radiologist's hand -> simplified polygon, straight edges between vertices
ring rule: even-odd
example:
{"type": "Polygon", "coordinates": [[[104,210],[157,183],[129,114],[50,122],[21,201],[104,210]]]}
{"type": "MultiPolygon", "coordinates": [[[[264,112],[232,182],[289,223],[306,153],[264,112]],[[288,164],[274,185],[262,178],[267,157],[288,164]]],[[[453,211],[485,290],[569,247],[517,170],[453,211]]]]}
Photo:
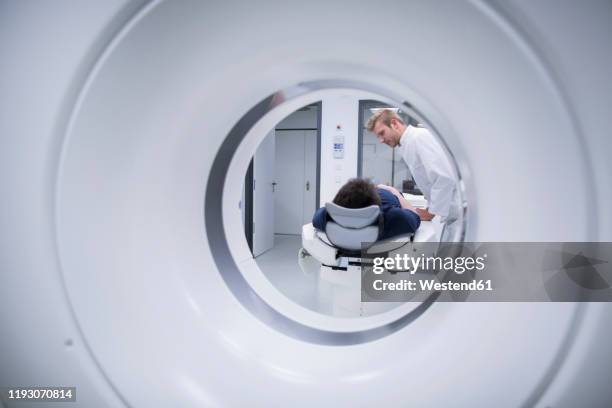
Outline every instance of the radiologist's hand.
{"type": "Polygon", "coordinates": [[[418,214],[422,221],[431,221],[435,216],[435,214],[430,213],[426,207],[426,209],[416,208],[415,211],[418,214]]]}

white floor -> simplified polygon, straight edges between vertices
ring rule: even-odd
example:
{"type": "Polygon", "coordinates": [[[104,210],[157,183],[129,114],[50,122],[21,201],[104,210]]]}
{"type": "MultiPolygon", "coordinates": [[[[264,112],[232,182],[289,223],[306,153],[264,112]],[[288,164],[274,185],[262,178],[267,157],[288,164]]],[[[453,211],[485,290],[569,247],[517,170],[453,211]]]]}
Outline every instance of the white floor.
{"type": "MultiPolygon", "coordinates": [[[[354,294],[351,289],[349,292],[331,283],[330,276],[326,275],[327,279],[322,279],[319,271],[309,274],[304,273],[298,264],[298,252],[301,247],[301,236],[295,235],[282,235],[276,234],[274,241],[274,247],[254,259],[263,273],[276,288],[288,298],[302,306],[319,313],[341,317],[355,317],[360,315],[360,293],[359,288],[354,294]],[[346,305],[350,306],[345,310],[346,305]]],[[[368,314],[376,314],[397,307],[400,303],[378,303],[367,303],[368,314]]],[[[362,308],[367,304],[361,304],[362,308]]],[[[345,283],[340,287],[344,287],[345,283]]]]}
{"type": "Polygon", "coordinates": [[[316,311],[320,311],[318,291],[318,274],[308,275],[302,272],[298,264],[298,251],[301,247],[301,236],[297,235],[275,235],[274,246],[272,249],[258,256],[255,260],[266,277],[274,284],[277,289],[290,299],[299,304],[309,309],[316,311]]]}

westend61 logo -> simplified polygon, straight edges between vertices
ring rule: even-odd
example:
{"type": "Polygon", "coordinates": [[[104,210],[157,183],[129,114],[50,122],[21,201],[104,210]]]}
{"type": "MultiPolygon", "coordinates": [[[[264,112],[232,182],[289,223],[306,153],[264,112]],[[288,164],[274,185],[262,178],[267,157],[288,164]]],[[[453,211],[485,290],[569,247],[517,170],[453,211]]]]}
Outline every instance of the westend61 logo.
{"type": "Polygon", "coordinates": [[[466,272],[483,271],[485,268],[486,253],[481,256],[454,257],[450,256],[425,256],[425,254],[416,257],[406,254],[398,254],[393,257],[375,257],[373,260],[373,274],[381,274],[386,271],[393,272],[408,272],[413,275],[418,272],[437,271],[435,272],[443,271],[447,272],[452,271],[458,274],[462,274],[466,272]]]}
{"type": "Polygon", "coordinates": [[[365,243],[360,254],[362,302],[391,302],[422,301],[433,297],[437,301],[464,302],[468,301],[487,302],[578,302],[582,301],[612,302],[612,242],[529,242],[445,243],[391,243],[365,243]]]}

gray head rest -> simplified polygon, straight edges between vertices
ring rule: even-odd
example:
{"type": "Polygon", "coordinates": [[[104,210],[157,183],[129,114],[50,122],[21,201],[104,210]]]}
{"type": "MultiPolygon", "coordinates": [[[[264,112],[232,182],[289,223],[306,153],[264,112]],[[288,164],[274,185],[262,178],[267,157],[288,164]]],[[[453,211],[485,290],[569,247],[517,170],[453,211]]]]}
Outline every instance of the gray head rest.
{"type": "Polygon", "coordinates": [[[329,214],[333,221],[343,227],[350,228],[363,228],[372,224],[378,220],[380,209],[378,205],[372,205],[368,207],[354,209],[342,207],[330,202],[325,204],[327,213],[329,214]]]}
{"type": "Polygon", "coordinates": [[[326,210],[332,219],[326,226],[326,234],[331,243],[338,247],[349,250],[362,250],[362,243],[373,243],[378,239],[379,233],[379,226],[377,222],[379,218],[380,208],[376,205],[358,209],[351,209],[342,207],[332,203],[326,203],[326,210]]]}

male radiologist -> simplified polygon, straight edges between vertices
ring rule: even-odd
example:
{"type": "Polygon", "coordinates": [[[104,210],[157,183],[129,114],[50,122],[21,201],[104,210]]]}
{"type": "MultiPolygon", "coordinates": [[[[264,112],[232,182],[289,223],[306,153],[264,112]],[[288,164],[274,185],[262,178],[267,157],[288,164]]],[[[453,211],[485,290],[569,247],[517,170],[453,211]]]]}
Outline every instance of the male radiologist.
{"type": "Polygon", "coordinates": [[[458,219],[457,182],[449,161],[442,148],[429,131],[422,127],[408,126],[392,109],[380,109],[366,123],[366,129],[375,134],[379,141],[393,148],[397,146],[417,185],[427,200],[429,206],[425,209],[415,209],[422,220],[429,221],[436,216],[440,216],[440,222],[444,224],[448,234],[454,233],[454,229],[448,228],[458,219]]]}

